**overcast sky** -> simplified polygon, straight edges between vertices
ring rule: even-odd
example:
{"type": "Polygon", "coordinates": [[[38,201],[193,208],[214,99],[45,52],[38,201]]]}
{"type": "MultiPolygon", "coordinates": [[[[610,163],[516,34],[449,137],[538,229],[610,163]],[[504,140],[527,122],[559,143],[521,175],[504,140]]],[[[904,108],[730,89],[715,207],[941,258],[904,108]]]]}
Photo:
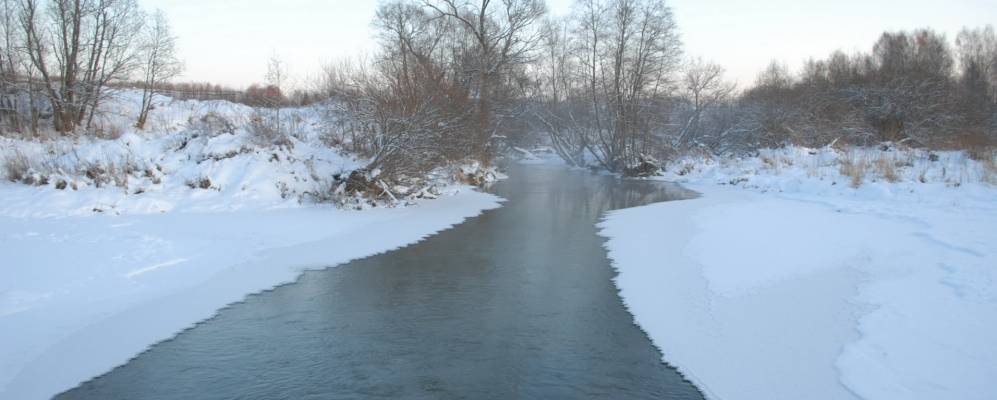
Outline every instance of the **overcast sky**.
{"type": "MultiPolygon", "coordinates": [[[[685,45],[686,54],[714,61],[726,67],[730,79],[746,85],[774,58],[796,69],[807,57],[823,57],[835,49],[867,51],[882,31],[930,26],[953,38],[961,27],[997,23],[997,0],[838,0],[830,1],[786,0],[674,0],[668,3],[674,11],[685,45]]],[[[241,88],[262,80],[267,59],[275,53],[285,60],[298,81],[303,82],[328,61],[361,54],[372,49],[370,25],[378,0],[139,0],[148,9],[162,9],[169,17],[187,68],[182,80],[207,81],[241,88]]],[[[548,0],[550,11],[556,15],[569,13],[573,0],[548,0]]]]}

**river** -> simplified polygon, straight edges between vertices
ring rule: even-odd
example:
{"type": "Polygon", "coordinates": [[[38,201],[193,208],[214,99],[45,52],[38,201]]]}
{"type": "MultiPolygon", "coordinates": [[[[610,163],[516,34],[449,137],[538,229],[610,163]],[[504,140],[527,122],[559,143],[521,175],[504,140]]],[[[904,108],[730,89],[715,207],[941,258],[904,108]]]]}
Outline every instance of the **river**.
{"type": "Polygon", "coordinates": [[[325,270],[305,272],[297,282],[255,295],[220,311],[217,316],[147,350],[124,365],[56,397],[60,399],[332,399],[336,398],[599,399],[703,399],[698,389],[661,361],[661,355],[623,306],[612,280],[615,275],[594,225],[606,211],[689,197],[690,193],[677,186],[618,178],[558,167],[517,165],[509,168],[510,177],[487,190],[508,200],[503,206],[411,246],[325,270]]]}

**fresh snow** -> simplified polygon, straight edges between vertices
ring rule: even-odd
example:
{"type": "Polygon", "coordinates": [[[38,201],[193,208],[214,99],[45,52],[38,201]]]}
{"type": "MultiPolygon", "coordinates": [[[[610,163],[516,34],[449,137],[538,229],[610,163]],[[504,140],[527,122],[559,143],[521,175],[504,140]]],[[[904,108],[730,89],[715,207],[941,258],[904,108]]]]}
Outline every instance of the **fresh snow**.
{"type": "MultiPolygon", "coordinates": [[[[348,211],[310,201],[309,193],[329,189],[329,177],[361,166],[363,162],[322,145],[322,119],[317,108],[284,110],[295,125],[290,148],[257,143],[244,127],[254,110],[227,102],[175,101],[160,97],[146,133],[125,129],[121,137],[113,140],[74,138],[39,141],[0,139],[0,161],[23,154],[30,161],[34,180],[49,178],[39,186],[0,181],[0,328],[0,399],[30,400],[47,398],[120,365],[153,344],[169,338],[245,296],[294,281],[304,270],[330,267],[352,260],[408,245],[499,205],[499,199],[466,186],[448,186],[441,180],[430,197],[447,194],[435,200],[408,199],[408,207],[348,211]],[[124,181],[98,184],[83,172],[94,164],[106,169],[128,167],[129,172],[115,175],[124,181]],[[208,113],[233,123],[230,133],[199,125],[208,113]],[[211,183],[205,190],[196,185],[205,178],[211,183]],[[59,179],[67,182],[67,188],[57,189],[59,179]]],[[[137,111],[135,92],[126,92],[108,105],[107,126],[128,126],[137,111]]]]}
{"type": "Polygon", "coordinates": [[[611,212],[600,226],[619,276],[616,281],[626,305],[662,352],[665,359],[701,387],[710,399],[992,399],[997,390],[997,260],[997,189],[985,182],[986,167],[955,152],[942,153],[932,162],[927,154],[873,150],[838,151],[788,148],[741,160],[687,161],[674,164],[665,179],[676,180],[703,194],[700,198],[611,212]],[[850,187],[850,178],[839,174],[838,158],[853,158],[903,160],[893,183],[871,170],[859,188],[850,187]]]}
{"type": "Polygon", "coordinates": [[[224,101],[180,101],[158,96],[146,130],[138,131],[127,127],[133,123],[141,93],[124,90],[107,103],[103,125],[120,127],[121,136],[111,141],[88,137],[51,139],[38,141],[0,138],[0,163],[19,157],[30,161],[29,174],[36,183],[45,178],[45,184],[5,187],[4,203],[0,204],[0,216],[38,216],[90,215],[96,212],[112,214],[143,214],[176,211],[208,212],[297,207],[311,199],[309,195],[330,190],[331,176],[362,167],[363,161],[325,145],[322,140],[327,124],[319,106],[284,110],[284,121],[292,126],[287,145],[277,146],[262,143],[245,128],[258,113],[250,107],[224,101]],[[100,184],[87,171],[106,171],[99,178],[114,180],[100,184]],[[58,182],[65,182],[65,189],[57,189],[58,182]],[[209,187],[200,188],[200,183],[210,183],[209,187]]]}
{"type": "Polygon", "coordinates": [[[293,281],[303,270],[327,267],[407,245],[498,205],[496,197],[464,188],[457,194],[403,208],[347,211],[325,206],[281,210],[44,218],[0,217],[0,253],[5,257],[0,273],[0,399],[44,399],[121,364],[152,344],[170,338],[179,331],[211,316],[219,309],[250,294],[293,281]]]}

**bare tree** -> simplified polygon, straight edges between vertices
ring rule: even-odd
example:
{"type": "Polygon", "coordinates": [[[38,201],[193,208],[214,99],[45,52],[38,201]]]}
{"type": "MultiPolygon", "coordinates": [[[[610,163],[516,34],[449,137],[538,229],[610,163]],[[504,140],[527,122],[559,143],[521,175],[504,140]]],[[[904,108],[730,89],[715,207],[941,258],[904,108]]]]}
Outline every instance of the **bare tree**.
{"type": "Polygon", "coordinates": [[[681,93],[688,106],[688,111],[677,138],[677,144],[683,147],[696,140],[697,136],[702,133],[701,124],[704,115],[708,110],[725,102],[730,98],[736,88],[734,84],[725,82],[723,78],[724,70],[720,65],[705,62],[698,58],[692,60],[687,67],[681,82],[681,93]]]}
{"type": "MultiPolygon", "coordinates": [[[[0,0],[0,112],[9,129],[16,131],[21,131],[21,121],[18,104],[23,92],[19,79],[22,58],[20,52],[21,40],[16,22],[16,6],[13,0],[0,0]]],[[[4,127],[0,127],[0,133],[3,133],[4,127]]]]}
{"type": "Polygon", "coordinates": [[[267,85],[265,98],[268,100],[269,105],[274,111],[273,123],[275,131],[279,134],[281,132],[281,110],[283,106],[285,86],[287,84],[288,74],[287,67],[284,61],[274,53],[268,61],[265,79],[267,85]]]}
{"type": "Polygon", "coordinates": [[[371,65],[362,65],[339,69],[352,71],[341,85],[348,92],[339,97],[345,118],[358,133],[353,136],[355,146],[360,139],[364,152],[372,158],[366,169],[370,172],[379,171],[378,179],[393,180],[419,176],[432,168],[448,161],[456,161],[468,157],[474,138],[464,134],[474,126],[471,122],[474,114],[469,89],[459,78],[461,74],[449,69],[461,65],[460,60],[455,59],[451,41],[459,40],[451,20],[440,18],[411,3],[385,3],[378,11],[374,24],[377,29],[381,50],[371,65]]]}
{"type": "Polygon", "coordinates": [[[510,70],[529,62],[532,58],[532,52],[539,38],[538,30],[534,27],[546,13],[545,3],[541,0],[423,0],[423,4],[439,17],[452,20],[464,34],[471,38],[472,47],[466,65],[474,76],[472,88],[476,106],[476,125],[473,144],[475,151],[485,158],[490,158],[489,144],[496,128],[503,121],[495,121],[496,95],[504,77],[508,76],[510,70]]]}
{"type": "Polygon", "coordinates": [[[147,28],[141,49],[143,85],[143,93],[139,116],[135,126],[139,129],[144,129],[149,114],[152,108],[153,100],[163,83],[168,81],[179,75],[183,69],[183,64],[178,58],[176,52],[176,38],[172,36],[166,15],[162,11],[157,10],[147,28]]]}
{"type": "Polygon", "coordinates": [[[576,78],[579,72],[580,64],[573,53],[574,43],[567,20],[548,20],[543,29],[543,38],[540,45],[541,55],[535,68],[532,72],[537,78],[532,96],[539,105],[531,110],[538,129],[547,133],[554,151],[571,166],[586,166],[585,152],[588,148],[588,136],[584,127],[580,126],[575,116],[586,111],[587,107],[581,94],[585,84],[580,84],[576,78]]]}
{"type": "Polygon", "coordinates": [[[960,98],[959,106],[965,115],[970,129],[989,135],[993,138],[997,138],[997,35],[991,25],[984,28],[971,29],[963,29],[957,36],[956,45],[960,68],[959,85],[960,98]]]}
{"type": "Polygon", "coordinates": [[[671,10],[660,0],[583,0],[575,17],[574,30],[579,48],[577,52],[583,72],[580,77],[587,85],[585,96],[592,105],[588,117],[590,152],[602,166],[612,171],[622,171],[645,158],[654,137],[653,132],[662,128],[654,116],[662,112],[663,104],[672,91],[672,79],[681,55],[681,44],[671,10]]]}
{"type": "Polygon", "coordinates": [[[111,81],[128,79],[140,64],[138,39],[144,26],[145,16],[135,0],[94,0],[93,8],[90,14],[90,20],[93,24],[88,33],[84,35],[84,52],[86,56],[82,70],[81,85],[84,89],[80,102],[80,110],[76,120],[76,125],[82,125],[85,117],[85,127],[90,128],[101,101],[108,96],[107,86],[111,81]]]}
{"type": "Polygon", "coordinates": [[[53,110],[55,130],[65,133],[72,132],[86,120],[88,126],[105,94],[106,85],[113,80],[127,78],[137,63],[135,38],[142,26],[143,17],[134,0],[50,0],[46,11],[41,9],[39,0],[20,0],[19,20],[25,36],[25,47],[33,68],[41,74],[41,82],[53,110]]]}
{"type": "Polygon", "coordinates": [[[983,28],[970,29],[964,28],[958,35],[955,42],[960,66],[964,75],[971,69],[978,70],[979,78],[987,83],[981,89],[986,91],[990,102],[997,103],[997,34],[992,26],[989,25],[983,28]]]}

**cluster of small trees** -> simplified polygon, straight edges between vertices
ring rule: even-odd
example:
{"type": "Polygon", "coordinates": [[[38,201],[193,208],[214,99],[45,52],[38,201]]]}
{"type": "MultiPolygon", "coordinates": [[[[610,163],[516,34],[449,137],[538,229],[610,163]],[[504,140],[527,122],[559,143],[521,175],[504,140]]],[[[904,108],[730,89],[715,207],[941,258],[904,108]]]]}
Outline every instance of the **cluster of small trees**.
{"type": "MultiPolygon", "coordinates": [[[[530,132],[545,131],[561,156],[573,164],[582,165],[590,154],[603,168],[621,172],[650,158],[663,139],[660,134],[669,124],[676,91],[674,77],[680,66],[681,46],[673,16],[663,0],[578,0],[573,16],[555,20],[546,18],[546,6],[542,0],[426,0],[387,2],[380,7],[373,25],[377,30],[381,49],[372,60],[330,66],[322,78],[323,93],[336,98],[342,140],[373,159],[369,169],[393,175],[417,175],[444,162],[472,158],[488,163],[503,144],[529,139],[530,132]]],[[[693,88],[701,97],[694,105],[698,113],[719,100],[713,77],[693,88]]],[[[696,117],[687,129],[699,129],[696,117]]]]}
{"type": "MultiPolygon", "coordinates": [[[[675,92],[674,76],[680,66],[681,46],[672,12],[662,0],[581,0],[576,3],[575,13],[565,19],[549,21],[545,27],[541,58],[533,70],[532,95],[536,105],[532,114],[538,127],[548,133],[555,150],[572,165],[584,165],[589,154],[602,168],[621,173],[647,160],[661,145],[660,133],[668,127],[668,115],[675,92]]],[[[703,97],[696,107],[702,107],[707,100],[703,97]]]]}
{"type": "Polygon", "coordinates": [[[382,4],[374,22],[381,49],[371,60],[328,67],[321,80],[321,94],[336,98],[342,140],[373,159],[370,168],[396,175],[416,175],[440,163],[470,157],[487,161],[496,153],[497,137],[512,142],[529,140],[531,133],[542,133],[558,154],[573,166],[594,165],[614,172],[635,173],[655,159],[695,149],[721,154],[794,143],[819,147],[836,141],[864,145],[891,140],[934,146],[952,143],[989,143],[997,130],[997,41],[992,28],[962,31],[953,46],[942,35],[927,29],[883,34],[868,55],[836,52],[824,60],[809,60],[797,75],[775,62],[744,92],[725,80],[722,66],[696,59],[684,61],[676,21],[664,0],[576,0],[571,15],[557,19],[545,18],[545,6],[541,0],[403,0],[382,4]]]}
{"type": "Polygon", "coordinates": [[[993,145],[997,140],[997,38],[992,27],[962,30],[952,46],[943,35],[926,28],[910,32],[887,32],[882,35],[869,53],[846,54],[839,51],[822,60],[808,60],[798,75],[790,74],[785,66],[773,62],[758,78],[754,86],[714,108],[708,115],[709,127],[693,136],[692,144],[716,153],[741,151],[792,143],[810,146],[822,146],[837,142],[864,145],[882,142],[904,142],[915,146],[976,147],[993,145]]]}
{"type": "Polygon", "coordinates": [[[0,52],[0,111],[4,116],[4,130],[37,133],[42,120],[51,120],[51,128],[64,135],[89,130],[101,102],[107,100],[109,84],[135,78],[141,82],[144,92],[140,115],[136,125],[141,128],[148,116],[152,98],[160,84],[178,75],[183,67],[175,54],[175,39],[170,33],[168,22],[162,12],[149,15],[142,11],[135,0],[0,0],[0,33],[2,37],[0,52]]]}
{"type": "Polygon", "coordinates": [[[370,170],[393,176],[417,176],[445,162],[470,158],[489,162],[496,151],[496,139],[508,132],[507,127],[517,125],[514,118],[523,113],[520,104],[534,47],[539,38],[538,24],[547,10],[542,0],[444,0],[406,1],[383,3],[378,10],[374,23],[380,45],[380,52],[372,60],[330,66],[322,80],[325,92],[335,97],[344,136],[349,137],[354,149],[371,157],[370,170]]]}
{"type": "MultiPolygon", "coordinates": [[[[791,144],[822,146],[837,142],[864,145],[883,142],[903,142],[916,146],[981,147],[997,144],[997,38],[992,27],[962,30],[952,45],[944,36],[928,29],[884,33],[869,52],[850,55],[838,51],[823,60],[808,60],[797,75],[784,66],[773,62],[748,89],[741,92],[723,78],[723,67],[699,60],[686,61],[684,68],[676,68],[678,40],[665,34],[663,40],[674,45],[672,53],[664,50],[655,58],[656,42],[642,43],[642,39],[655,38],[644,31],[627,30],[623,24],[626,9],[653,10],[659,2],[583,0],[572,18],[548,25],[536,70],[535,111],[537,126],[549,134],[554,149],[571,164],[582,165],[591,157],[608,170],[625,172],[644,155],[664,157],[695,149],[720,154],[791,144]],[[633,63],[633,71],[646,71],[648,76],[629,78],[628,63],[633,63]],[[632,91],[619,93],[620,82],[645,84],[644,88],[622,85],[632,91]],[[628,102],[628,93],[637,93],[636,101],[628,102]],[[647,66],[636,63],[648,59],[647,66]]],[[[661,27],[673,24],[668,13],[653,14],[661,27]]],[[[644,29],[655,24],[642,21],[636,25],[644,29]]]]}

